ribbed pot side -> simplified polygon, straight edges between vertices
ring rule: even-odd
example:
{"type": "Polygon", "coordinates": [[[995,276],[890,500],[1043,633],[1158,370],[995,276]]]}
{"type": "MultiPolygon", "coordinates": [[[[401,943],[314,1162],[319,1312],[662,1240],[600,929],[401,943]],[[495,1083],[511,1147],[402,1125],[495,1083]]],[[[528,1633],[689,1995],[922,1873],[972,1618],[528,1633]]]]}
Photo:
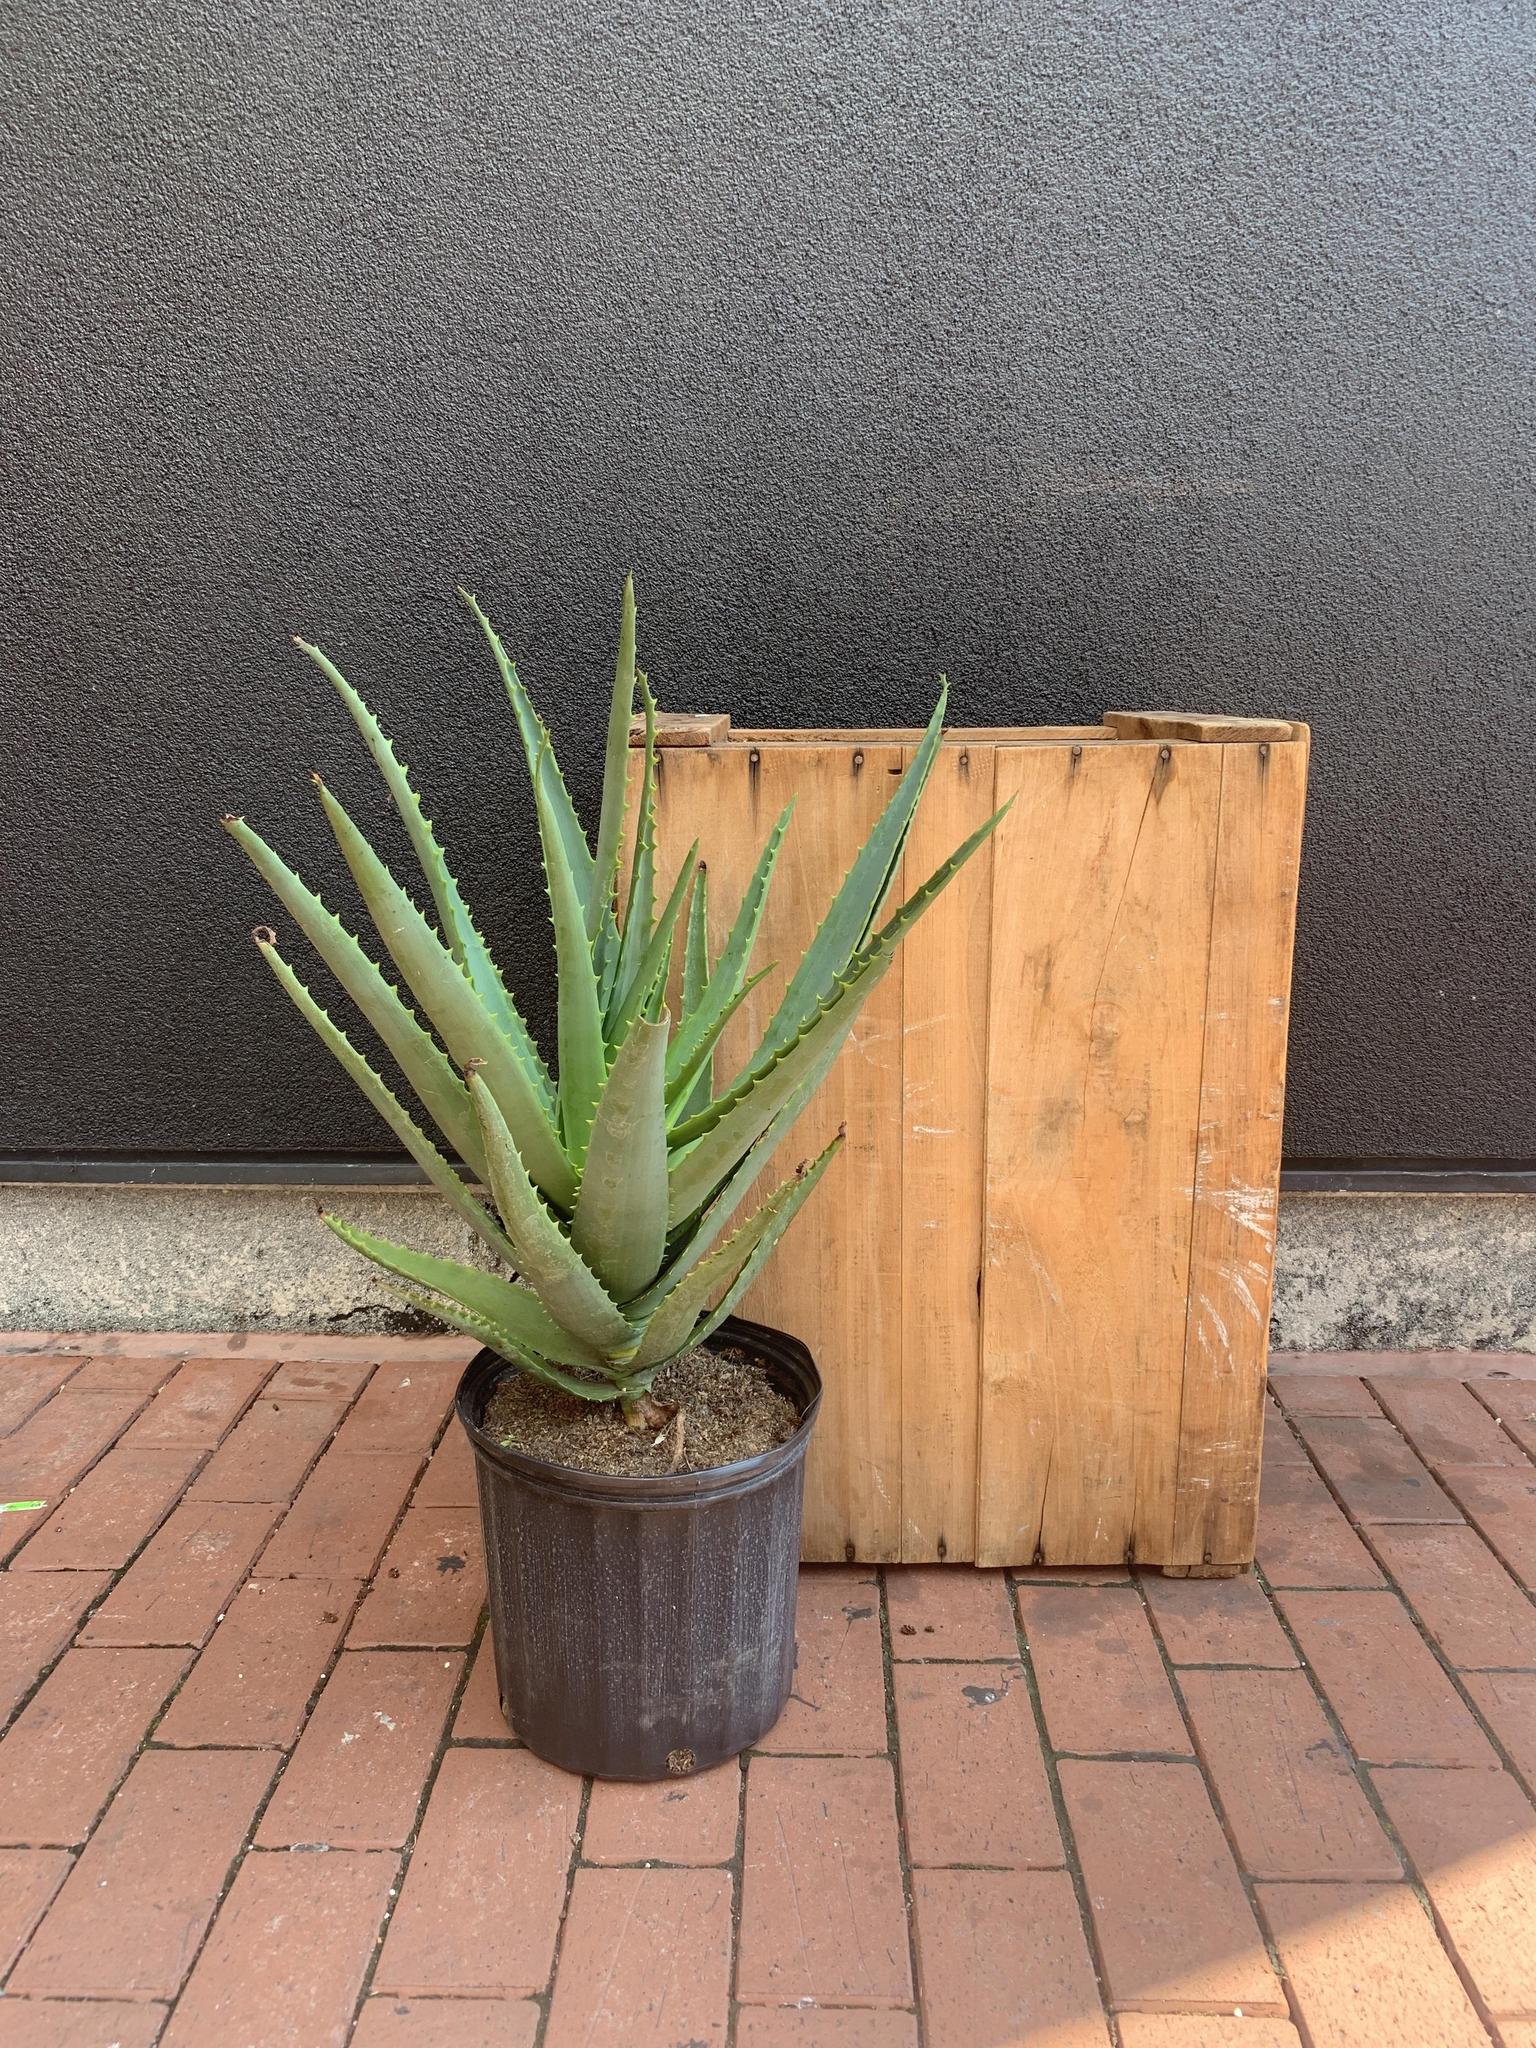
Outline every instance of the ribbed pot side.
{"type": "Polygon", "coordinates": [[[805,1455],[822,1389],[810,1351],[792,1336],[729,1317],[709,1343],[747,1353],[761,1363],[801,1411],[801,1424],[790,1441],[756,1458],[695,1473],[621,1478],[558,1467],[496,1445],[479,1428],[486,1402],[509,1366],[487,1350],[470,1363],[458,1390],[457,1411],[474,1447],[488,1564],[490,1624],[502,1706],[517,1734],[540,1756],[571,1771],[620,1779],[655,1780],[709,1768],[758,1741],[778,1719],[791,1688],[805,1455]]]}

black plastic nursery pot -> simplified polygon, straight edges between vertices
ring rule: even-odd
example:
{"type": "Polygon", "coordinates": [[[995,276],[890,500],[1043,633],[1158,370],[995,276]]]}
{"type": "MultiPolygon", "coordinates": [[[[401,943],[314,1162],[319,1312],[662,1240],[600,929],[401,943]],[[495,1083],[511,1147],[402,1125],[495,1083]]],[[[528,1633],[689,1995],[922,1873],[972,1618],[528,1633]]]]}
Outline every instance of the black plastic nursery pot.
{"type": "Polygon", "coordinates": [[[805,1455],[821,1397],[821,1379],[808,1349],[793,1337],[732,1316],[709,1341],[710,1349],[743,1351],[761,1365],[800,1411],[800,1424],[789,1441],[746,1461],[671,1476],[619,1477],[558,1466],[496,1444],[480,1426],[496,1384],[514,1368],[488,1349],[471,1360],[458,1389],[457,1411],[474,1447],[488,1567],[490,1624],[502,1708],[516,1732],[538,1755],[568,1770],[607,1778],[654,1780],[701,1770],[729,1759],[761,1738],[778,1718],[791,1690],[805,1455]]]}

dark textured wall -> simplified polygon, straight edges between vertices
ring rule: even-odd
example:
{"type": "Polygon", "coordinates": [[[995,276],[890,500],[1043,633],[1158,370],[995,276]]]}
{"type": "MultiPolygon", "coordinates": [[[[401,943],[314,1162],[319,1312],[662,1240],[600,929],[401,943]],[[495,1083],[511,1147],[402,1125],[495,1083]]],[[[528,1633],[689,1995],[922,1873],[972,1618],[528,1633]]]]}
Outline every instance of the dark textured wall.
{"type": "Polygon", "coordinates": [[[1149,8],[923,0],[800,10],[662,0],[627,14],[480,0],[397,7],[29,1],[6,25],[5,636],[8,997],[18,1010],[0,1147],[82,1152],[378,1150],[382,1134],[268,981],[243,934],[268,906],[213,819],[240,807],[307,865],[334,871],[304,771],[372,799],[371,773],[325,686],[284,643],[294,629],[323,640],[399,733],[496,934],[544,931],[523,792],[495,683],[450,592],[468,579],[507,625],[577,762],[591,765],[620,575],[632,561],[643,581],[645,654],[668,702],[729,708],[739,722],[916,720],[946,666],[965,722],[1079,720],[1114,702],[1289,713],[1317,729],[1293,1061],[1293,1156],[1535,1158],[1531,597],[1532,27],[1529,7],[1163,0],[1149,8]]]}

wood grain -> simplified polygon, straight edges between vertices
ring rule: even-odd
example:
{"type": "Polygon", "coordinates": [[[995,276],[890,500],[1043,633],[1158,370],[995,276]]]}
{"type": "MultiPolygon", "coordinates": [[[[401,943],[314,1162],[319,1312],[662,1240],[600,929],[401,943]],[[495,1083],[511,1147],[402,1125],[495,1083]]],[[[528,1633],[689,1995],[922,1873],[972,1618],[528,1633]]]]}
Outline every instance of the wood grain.
{"type": "MultiPolygon", "coordinates": [[[[747,1201],[760,1197],[847,1124],[844,1151],[742,1307],[743,1313],[798,1335],[813,1348],[826,1390],[807,1468],[805,1556],[820,1561],[897,1559],[900,1545],[901,1440],[901,1045],[903,960],[901,956],[864,1009],[846,1050],[747,1201]]],[[[754,964],[778,963],[739,1011],[722,1047],[718,1078],[728,1080],[753,1050],[843,877],[895,786],[903,750],[890,745],[861,748],[843,745],[689,750],[671,756],[661,783],[661,834],[671,873],[692,835],[699,835],[709,863],[711,951],[720,947],[760,847],[782,807],[795,796],[797,809],[782,851],[754,964]]]]}
{"type": "MultiPolygon", "coordinates": [[[[989,841],[903,941],[902,1310],[902,1558],[968,1560],[975,1556],[981,1264],[993,843],[989,841]]],[[[996,750],[963,742],[941,747],[905,853],[908,889],[914,888],[993,812],[996,750]]]]}
{"type": "Polygon", "coordinates": [[[1018,799],[999,836],[994,880],[977,1561],[1108,1564],[1130,1555],[1156,1559],[1173,1517],[1204,1003],[1221,769],[1220,751],[1124,742],[1112,748],[1000,749],[995,796],[1018,799]]]}
{"type": "MultiPolygon", "coordinates": [[[[761,1184],[763,1192],[847,1120],[848,1147],[745,1307],[807,1340],[828,1387],[807,1476],[806,1557],[1094,1565],[1132,1556],[1179,1573],[1227,1573],[1250,1562],[1295,883],[1306,765],[1305,727],[1296,742],[1105,739],[1101,733],[948,734],[906,854],[904,892],[1010,793],[1019,800],[997,839],[912,933],[834,1073],[761,1184]]],[[[666,750],[660,758],[661,882],[696,835],[710,868],[712,944],[718,949],[763,837],[791,794],[799,800],[756,958],[780,963],[732,1026],[720,1063],[723,1083],[747,1055],[918,735],[732,734],[721,743],[666,750]]]]}
{"type": "Polygon", "coordinates": [[[1105,726],[1117,737],[1206,744],[1284,742],[1303,737],[1306,729],[1286,720],[1236,717],[1171,711],[1141,712],[1108,711],[1104,715],[1105,726]]]}
{"type": "Polygon", "coordinates": [[[1209,983],[1205,1019],[1175,1522],[1165,1564],[1196,1572],[1252,1557],[1256,1513],[1282,1131],[1290,977],[1307,760],[1306,745],[1224,745],[1209,983]]]}

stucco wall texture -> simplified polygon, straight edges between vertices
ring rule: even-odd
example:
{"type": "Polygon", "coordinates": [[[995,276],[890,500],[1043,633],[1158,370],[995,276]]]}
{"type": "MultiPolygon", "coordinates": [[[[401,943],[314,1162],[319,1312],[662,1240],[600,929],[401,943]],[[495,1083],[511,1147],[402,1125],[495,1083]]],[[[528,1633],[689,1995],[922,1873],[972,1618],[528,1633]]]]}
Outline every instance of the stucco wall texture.
{"type": "Polygon", "coordinates": [[[14,1048],[1,1081],[0,1148],[76,1153],[365,1153],[390,1145],[243,943],[269,905],[213,821],[243,809],[307,869],[336,874],[304,776],[323,767],[349,802],[374,794],[361,747],[287,635],[321,639],[398,733],[491,932],[534,991],[545,991],[541,889],[509,721],[452,588],[470,582],[505,626],[590,791],[620,577],[638,570],[646,661],[672,708],[720,707],[741,723],[915,721],[947,668],[964,722],[1078,721],[1116,703],[1284,713],[1313,723],[1317,750],[1298,957],[1289,1148],[1295,1158],[1536,1158],[1531,667],[1533,16],[1524,4],[1034,6],[999,0],[897,0],[801,10],[665,1],[628,11],[454,0],[397,6],[31,0],[7,21],[0,175],[6,195],[1,649],[14,745],[1,809],[14,1048]]]}

